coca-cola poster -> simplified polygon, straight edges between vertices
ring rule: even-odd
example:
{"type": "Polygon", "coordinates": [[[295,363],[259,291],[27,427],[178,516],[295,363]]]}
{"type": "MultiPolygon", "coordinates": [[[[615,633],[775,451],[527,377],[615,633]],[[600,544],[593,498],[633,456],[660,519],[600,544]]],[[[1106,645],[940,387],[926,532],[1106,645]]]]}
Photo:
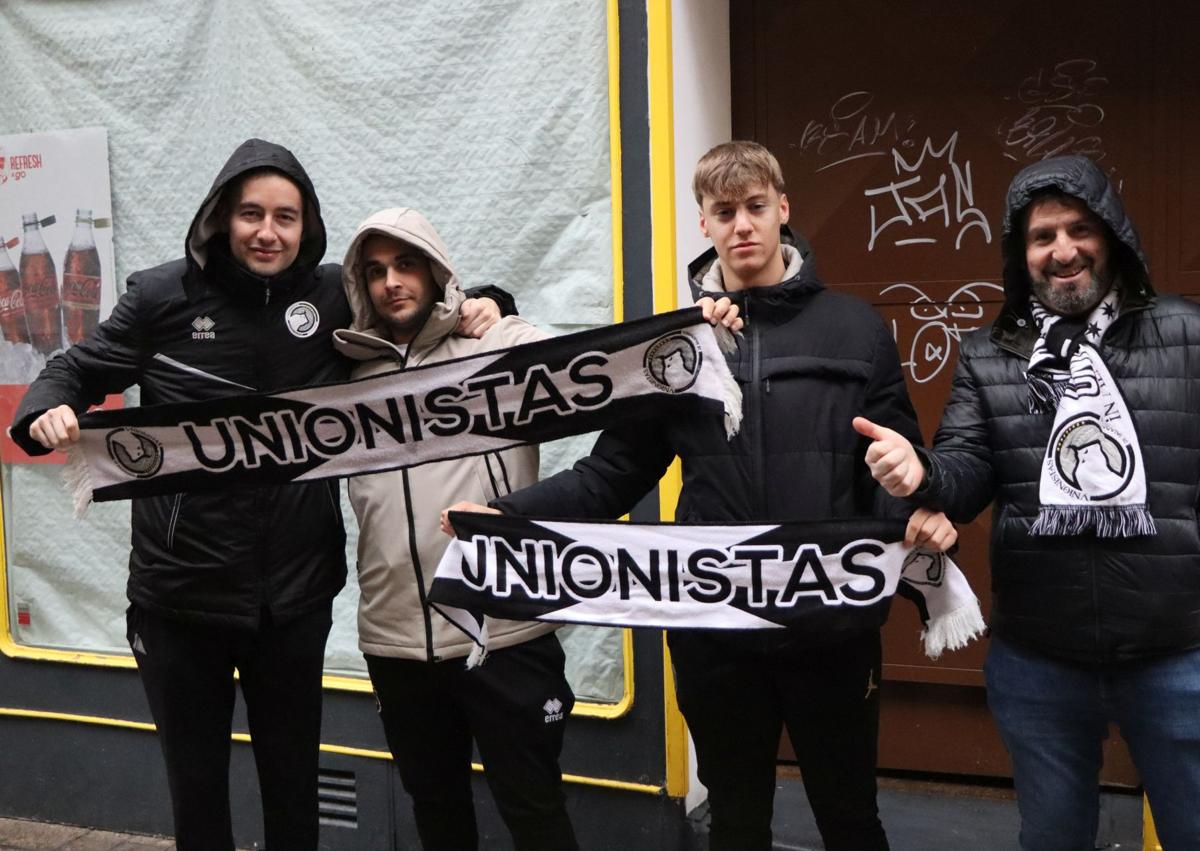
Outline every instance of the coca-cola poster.
{"type": "MultiPolygon", "coordinates": [[[[117,297],[114,257],[107,133],[104,128],[85,128],[0,136],[0,423],[7,427],[24,390],[53,356],[87,337],[111,311],[117,297]]],[[[22,462],[37,460],[61,461],[59,454],[31,460],[5,435],[0,441],[0,460],[22,462]]]]}

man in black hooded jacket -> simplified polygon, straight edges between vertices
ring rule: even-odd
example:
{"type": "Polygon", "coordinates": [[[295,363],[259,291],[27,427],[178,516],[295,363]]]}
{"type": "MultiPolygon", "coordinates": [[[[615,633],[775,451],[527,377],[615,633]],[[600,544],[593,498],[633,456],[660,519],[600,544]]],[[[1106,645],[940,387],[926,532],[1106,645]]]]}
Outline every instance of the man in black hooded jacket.
{"type": "MultiPolygon", "coordinates": [[[[735,141],[713,147],[698,163],[693,180],[702,231],[714,245],[688,267],[695,296],[730,297],[745,318],[745,337],[727,362],[743,394],[744,417],[740,433],[728,440],[722,422],[691,418],[651,421],[603,431],[590,454],[570,469],[492,502],[493,509],[519,516],[610,518],[626,513],[656,484],[676,455],[681,458],[683,482],[675,518],[679,522],[816,521],[883,514],[908,516],[911,510],[882,492],[863,461],[867,444],[849,425],[855,413],[879,417],[917,442],[920,435],[893,337],[871,305],[822,285],[811,254],[787,226],[789,207],[779,163],[757,142],[735,141]]],[[[708,788],[711,851],[769,851],[777,756],[782,727],[786,726],[804,777],[804,786],[826,849],[833,851],[885,851],[889,846],[877,812],[876,770],[883,607],[871,621],[849,607],[827,607],[819,625],[778,630],[671,629],[668,633],[678,700],[696,745],[698,778],[708,788]]],[[[945,550],[956,533],[943,515],[918,509],[909,525],[909,541],[945,550]]]]}
{"type": "Polygon", "coordinates": [[[1200,488],[1200,306],[1178,297],[1155,295],[1137,236],[1114,187],[1095,163],[1079,155],[1036,162],[1016,175],[1008,191],[1003,247],[1005,303],[994,323],[963,340],[949,401],[931,451],[914,450],[902,436],[860,420],[855,426],[875,441],[867,453],[874,475],[892,493],[943,508],[953,520],[968,522],[993,500],[991,642],[986,668],[989,704],[1013,761],[1024,849],[1092,849],[1097,832],[1101,747],[1110,719],[1118,723],[1144,783],[1160,838],[1168,851],[1200,847],[1200,488]]]}
{"type": "MultiPolygon", "coordinates": [[[[232,849],[228,778],[235,667],[239,673],[263,799],[266,845],[273,849],[316,849],[318,834],[317,783],[324,655],[333,599],[346,582],[345,535],[336,480],[180,494],[133,500],[127,636],[137,662],[165,756],[179,849],[232,849]]],[[[326,250],[325,228],[311,181],[296,158],[282,146],[252,138],[238,147],[218,175],[188,230],[185,257],[132,275],[126,293],[93,335],[50,361],[23,398],[11,430],[14,441],[35,456],[78,440],[77,415],[110,394],[138,383],[143,405],[181,402],[345,380],[350,367],[332,346],[332,332],[351,323],[337,264],[319,264],[326,250]]],[[[492,306],[474,313],[471,331],[482,331],[492,306]]],[[[489,287],[487,295],[500,302],[505,294],[489,287]]]]}

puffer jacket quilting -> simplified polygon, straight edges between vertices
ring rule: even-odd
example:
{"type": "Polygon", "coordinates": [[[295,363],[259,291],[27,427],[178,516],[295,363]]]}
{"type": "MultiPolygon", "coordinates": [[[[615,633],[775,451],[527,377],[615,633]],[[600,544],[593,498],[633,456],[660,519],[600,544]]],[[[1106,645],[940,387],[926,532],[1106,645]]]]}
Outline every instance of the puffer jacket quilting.
{"type": "Polygon", "coordinates": [[[1010,192],[1005,257],[1006,303],[995,323],[963,340],[948,403],[931,452],[925,456],[930,473],[921,497],[959,521],[969,521],[995,499],[990,547],[993,597],[991,627],[999,637],[1073,663],[1098,664],[1148,657],[1200,646],[1200,528],[1197,517],[1200,481],[1200,306],[1176,296],[1156,296],[1151,288],[1136,233],[1102,173],[1081,158],[1055,158],[1030,171],[1010,192]],[[1052,414],[1030,414],[1025,369],[1036,336],[1028,306],[1029,289],[1020,224],[1033,189],[1052,184],[1085,201],[1118,235],[1117,265],[1123,284],[1122,312],[1103,339],[1101,349],[1108,369],[1122,391],[1138,432],[1147,479],[1149,508],[1159,533],[1153,537],[1102,539],[1090,534],[1067,537],[1031,537],[1028,531],[1037,514],[1040,470],[1053,422],[1052,414]]]}

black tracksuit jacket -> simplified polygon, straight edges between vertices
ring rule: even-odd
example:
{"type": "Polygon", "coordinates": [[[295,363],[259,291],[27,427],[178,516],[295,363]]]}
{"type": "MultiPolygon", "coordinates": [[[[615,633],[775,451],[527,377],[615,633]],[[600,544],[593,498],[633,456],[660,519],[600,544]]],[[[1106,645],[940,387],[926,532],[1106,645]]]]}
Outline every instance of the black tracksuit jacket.
{"type": "MultiPolygon", "coordinates": [[[[332,331],[349,325],[350,313],[342,290],[339,265],[318,265],[325,252],[325,231],[313,186],[297,160],[284,147],[252,139],[240,146],[222,169],[189,229],[186,258],[132,274],[125,294],[93,336],[53,359],[30,387],[16,413],[12,438],[31,456],[47,452],[27,434],[31,422],[48,408],[67,403],[78,413],[133,384],[140,385],[142,405],[194,401],[240,393],[281,389],[346,379],[350,365],[332,348],[332,331]],[[220,194],[238,175],[264,167],[283,173],[300,187],[305,200],[305,235],[294,265],[273,278],[260,278],[233,262],[223,233],[199,243],[211,227],[220,194]],[[306,301],[317,313],[317,328],[308,337],[293,334],[285,317],[290,308],[306,301]]],[[[266,610],[275,623],[285,622],[331,600],[345,584],[345,535],[336,480],[280,486],[186,493],[133,500],[129,600],[168,618],[253,628],[266,610]]]]}

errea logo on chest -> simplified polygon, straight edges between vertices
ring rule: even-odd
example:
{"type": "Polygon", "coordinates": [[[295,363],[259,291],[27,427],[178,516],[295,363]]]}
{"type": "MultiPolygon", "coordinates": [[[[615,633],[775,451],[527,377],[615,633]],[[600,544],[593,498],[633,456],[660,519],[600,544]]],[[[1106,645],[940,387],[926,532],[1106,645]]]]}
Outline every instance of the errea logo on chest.
{"type": "Polygon", "coordinates": [[[192,338],[196,340],[210,340],[215,339],[216,335],[214,329],[215,323],[210,317],[203,315],[193,319],[191,326],[193,329],[192,338]]]}

